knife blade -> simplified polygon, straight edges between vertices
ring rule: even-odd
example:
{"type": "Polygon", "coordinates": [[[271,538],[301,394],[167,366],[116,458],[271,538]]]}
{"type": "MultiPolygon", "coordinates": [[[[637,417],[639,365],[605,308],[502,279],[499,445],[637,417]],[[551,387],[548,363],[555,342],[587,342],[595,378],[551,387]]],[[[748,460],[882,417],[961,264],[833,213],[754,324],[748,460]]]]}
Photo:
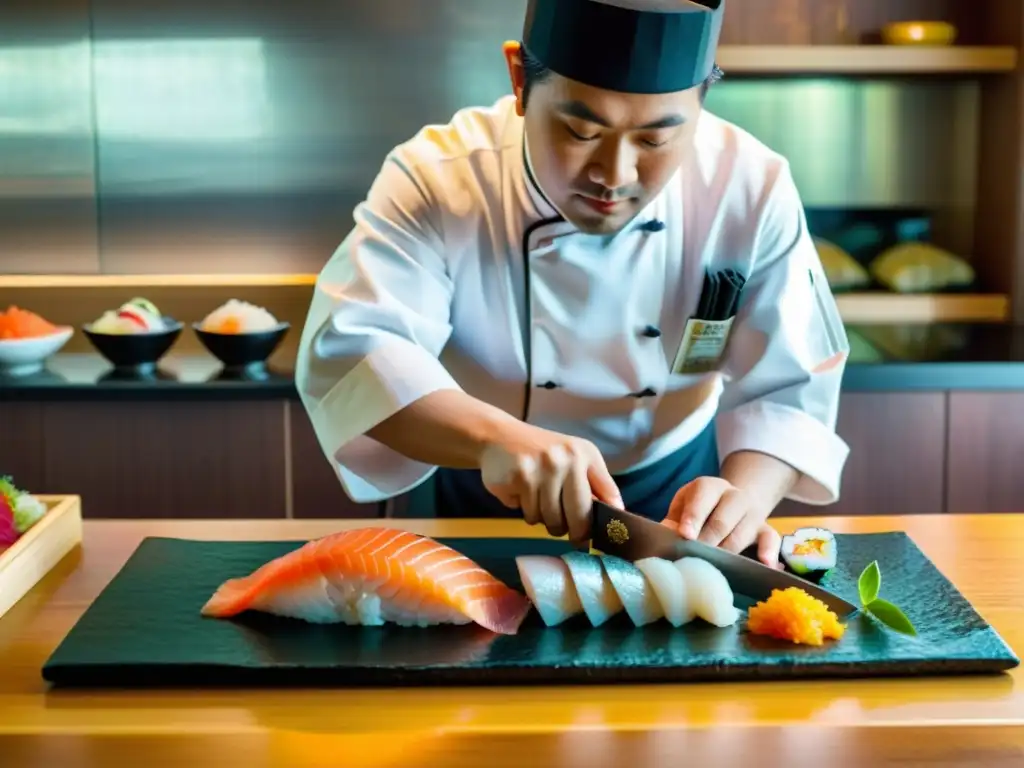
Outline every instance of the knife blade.
{"type": "Polygon", "coordinates": [[[592,527],[591,546],[606,554],[615,555],[631,562],[647,557],[656,557],[671,560],[692,556],[706,560],[720,570],[729,582],[734,592],[758,601],[767,599],[774,589],[799,588],[821,601],[841,618],[849,615],[858,610],[857,606],[816,584],[786,571],[774,569],[758,561],[703,542],[686,539],[660,523],[639,515],[617,509],[594,498],[592,509],[592,527]]]}

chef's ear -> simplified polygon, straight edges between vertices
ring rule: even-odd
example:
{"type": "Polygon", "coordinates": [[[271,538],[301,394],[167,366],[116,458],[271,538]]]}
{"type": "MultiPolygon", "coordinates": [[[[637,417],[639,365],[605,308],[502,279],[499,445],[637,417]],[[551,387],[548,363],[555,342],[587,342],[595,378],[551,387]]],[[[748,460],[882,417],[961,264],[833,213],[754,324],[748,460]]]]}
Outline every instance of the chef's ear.
{"type": "Polygon", "coordinates": [[[506,41],[503,45],[503,51],[508,68],[513,92],[516,99],[516,112],[521,118],[525,113],[525,108],[523,100],[523,96],[525,85],[525,70],[523,65],[520,42],[515,41],[506,41]]]}

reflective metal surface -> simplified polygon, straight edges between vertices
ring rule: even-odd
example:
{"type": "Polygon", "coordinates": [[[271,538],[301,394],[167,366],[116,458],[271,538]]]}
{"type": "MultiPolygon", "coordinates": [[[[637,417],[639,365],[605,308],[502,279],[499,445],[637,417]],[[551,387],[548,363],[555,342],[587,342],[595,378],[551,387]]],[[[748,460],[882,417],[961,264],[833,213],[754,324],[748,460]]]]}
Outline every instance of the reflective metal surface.
{"type": "Polygon", "coordinates": [[[974,118],[979,93],[973,83],[885,80],[797,79],[793,80],[724,81],[709,92],[707,109],[749,130],[790,161],[796,182],[808,207],[939,207],[973,192],[974,177],[965,177],[964,166],[973,173],[977,139],[974,118]]]}
{"type": "Polygon", "coordinates": [[[88,0],[1,0],[0,5],[0,273],[31,273],[40,271],[73,273],[98,271],[91,75],[91,53],[88,0]]]}
{"type": "Polygon", "coordinates": [[[502,0],[369,0],[283,4],[275,0],[211,3],[204,0],[177,0],[153,10],[130,0],[93,0],[96,47],[96,93],[103,265],[110,272],[159,272],[173,263],[178,271],[270,272],[318,271],[351,226],[351,214],[381,166],[387,151],[429,122],[444,121],[463,105],[493,101],[508,90],[500,44],[520,29],[526,2],[502,0]]]}
{"type": "MultiPolygon", "coordinates": [[[[276,0],[182,0],[156,4],[117,0],[4,0],[0,5],[0,272],[317,272],[346,234],[354,206],[362,199],[388,151],[427,123],[445,121],[461,106],[491,103],[510,90],[500,43],[519,34],[526,0],[315,0],[287,5],[276,0]]],[[[947,212],[958,233],[950,242],[967,242],[973,201],[975,85],[919,81],[731,80],[728,75],[710,94],[708,108],[741,125],[789,157],[807,206],[931,206],[947,212]]]]}

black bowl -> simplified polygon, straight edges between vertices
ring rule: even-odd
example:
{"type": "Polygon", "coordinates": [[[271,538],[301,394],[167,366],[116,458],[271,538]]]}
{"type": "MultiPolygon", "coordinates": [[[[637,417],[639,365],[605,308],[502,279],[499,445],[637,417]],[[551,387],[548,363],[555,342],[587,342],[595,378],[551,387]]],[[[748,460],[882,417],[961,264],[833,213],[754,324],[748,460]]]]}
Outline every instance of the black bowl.
{"type": "Polygon", "coordinates": [[[143,372],[155,369],[158,362],[170,349],[179,337],[183,327],[181,323],[169,317],[163,317],[164,322],[167,326],[167,330],[134,334],[108,334],[92,332],[88,326],[82,327],[83,332],[101,355],[117,369],[143,372]]]}
{"type": "Polygon", "coordinates": [[[264,368],[267,359],[277,348],[290,329],[290,323],[282,322],[275,328],[265,331],[246,333],[228,334],[216,333],[202,330],[200,323],[194,323],[193,328],[197,336],[208,351],[221,362],[227,371],[251,371],[264,368]]]}

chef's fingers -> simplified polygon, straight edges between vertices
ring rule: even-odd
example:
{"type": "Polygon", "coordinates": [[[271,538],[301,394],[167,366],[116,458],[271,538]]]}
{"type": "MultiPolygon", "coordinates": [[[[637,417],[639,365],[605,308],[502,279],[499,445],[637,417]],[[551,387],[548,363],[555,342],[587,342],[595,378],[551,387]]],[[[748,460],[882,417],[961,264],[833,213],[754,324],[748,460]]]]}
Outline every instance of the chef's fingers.
{"type": "Polygon", "coordinates": [[[719,546],[742,522],[750,509],[744,497],[736,493],[725,492],[721,495],[714,509],[703,524],[701,528],[698,540],[713,546],[719,546]]]}
{"type": "Polygon", "coordinates": [[[538,468],[536,462],[532,456],[524,456],[519,461],[509,478],[512,493],[517,496],[525,521],[532,525],[544,522],[540,505],[538,500],[539,488],[538,468]]]}
{"type": "Polygon", "coordinates": [[[523,515],[525,522],[530,525],[536,525],[543,522],[542,518],[539,511],[539,505],[526,503],[521,496],[515,495],[515,505],[506,504],[506,506],[520,509],[523,515]]]}
{"type": "Polygon", "coordinates": [[[765,523],[760,529],[757,538],[758,559],[763,563],[771,567],[778,568],[782,567],[779,561],[779,556],[781,545],[781,535],[771,526],[765,523]]]}
{"type": "Polygon", "coordinates": [[[666,520],[675,522],[681,535],[690,539],[696,539],[704,526],[705,522],[714,510],[722,495],[722,486],[713,482],[714,478],[697,478],[681,488],[672,500],[666,520]]]}
{"type": "Polygon", "coordinates": [[[590,514],[592,506],[591,499],[592,495],[590,481],[588,477],[589,462],[585,456],[576,456],[562,488],[562,504],[570,538],[574,542],[584,541],[590,533],[590,514]]]}
{"type": "Polygon", "coordinates": [[[511,509],[522,509],[520,498],[513,487],[508,485],[494,486],[485,483],[485,489],[489,492],[505,506],[511,509]]]}
{"type": "Polygon", "coordinates": [[[720,547],[730,552],[741,553],[757,541],[760,529],[763,523],[761,518],[747,515],[739,522],[728,536],[721,542],[720,547]]]}
{"type": "Polygon", "coordinates": [[[618,509],[623,509],[624,505],[617,485],[610,473],[600,452],[596,447],[591,447],[587,471],[587,478],[591,493],[603,502],[618,509]]]}
{"type": "Polygon", "coordinates": [[[520,484],[513,469],[500,466],[496,467],[485,463],[481,468],[481,480],[484,487],[489,493],[500,501],[506,507],[514,510],[519,509],[525,513],[520,496],[520,484]]]}
{"type": "Polygon", "coordinates": [[[562,508],[562,488],[571,467],[573,459],[565,448],[560,445],[555,445],[542,453],[539,462],[539,473],[538,501],[540,514],[549,532],[555,536],[564,536],[568,528],[562,508]]]}

